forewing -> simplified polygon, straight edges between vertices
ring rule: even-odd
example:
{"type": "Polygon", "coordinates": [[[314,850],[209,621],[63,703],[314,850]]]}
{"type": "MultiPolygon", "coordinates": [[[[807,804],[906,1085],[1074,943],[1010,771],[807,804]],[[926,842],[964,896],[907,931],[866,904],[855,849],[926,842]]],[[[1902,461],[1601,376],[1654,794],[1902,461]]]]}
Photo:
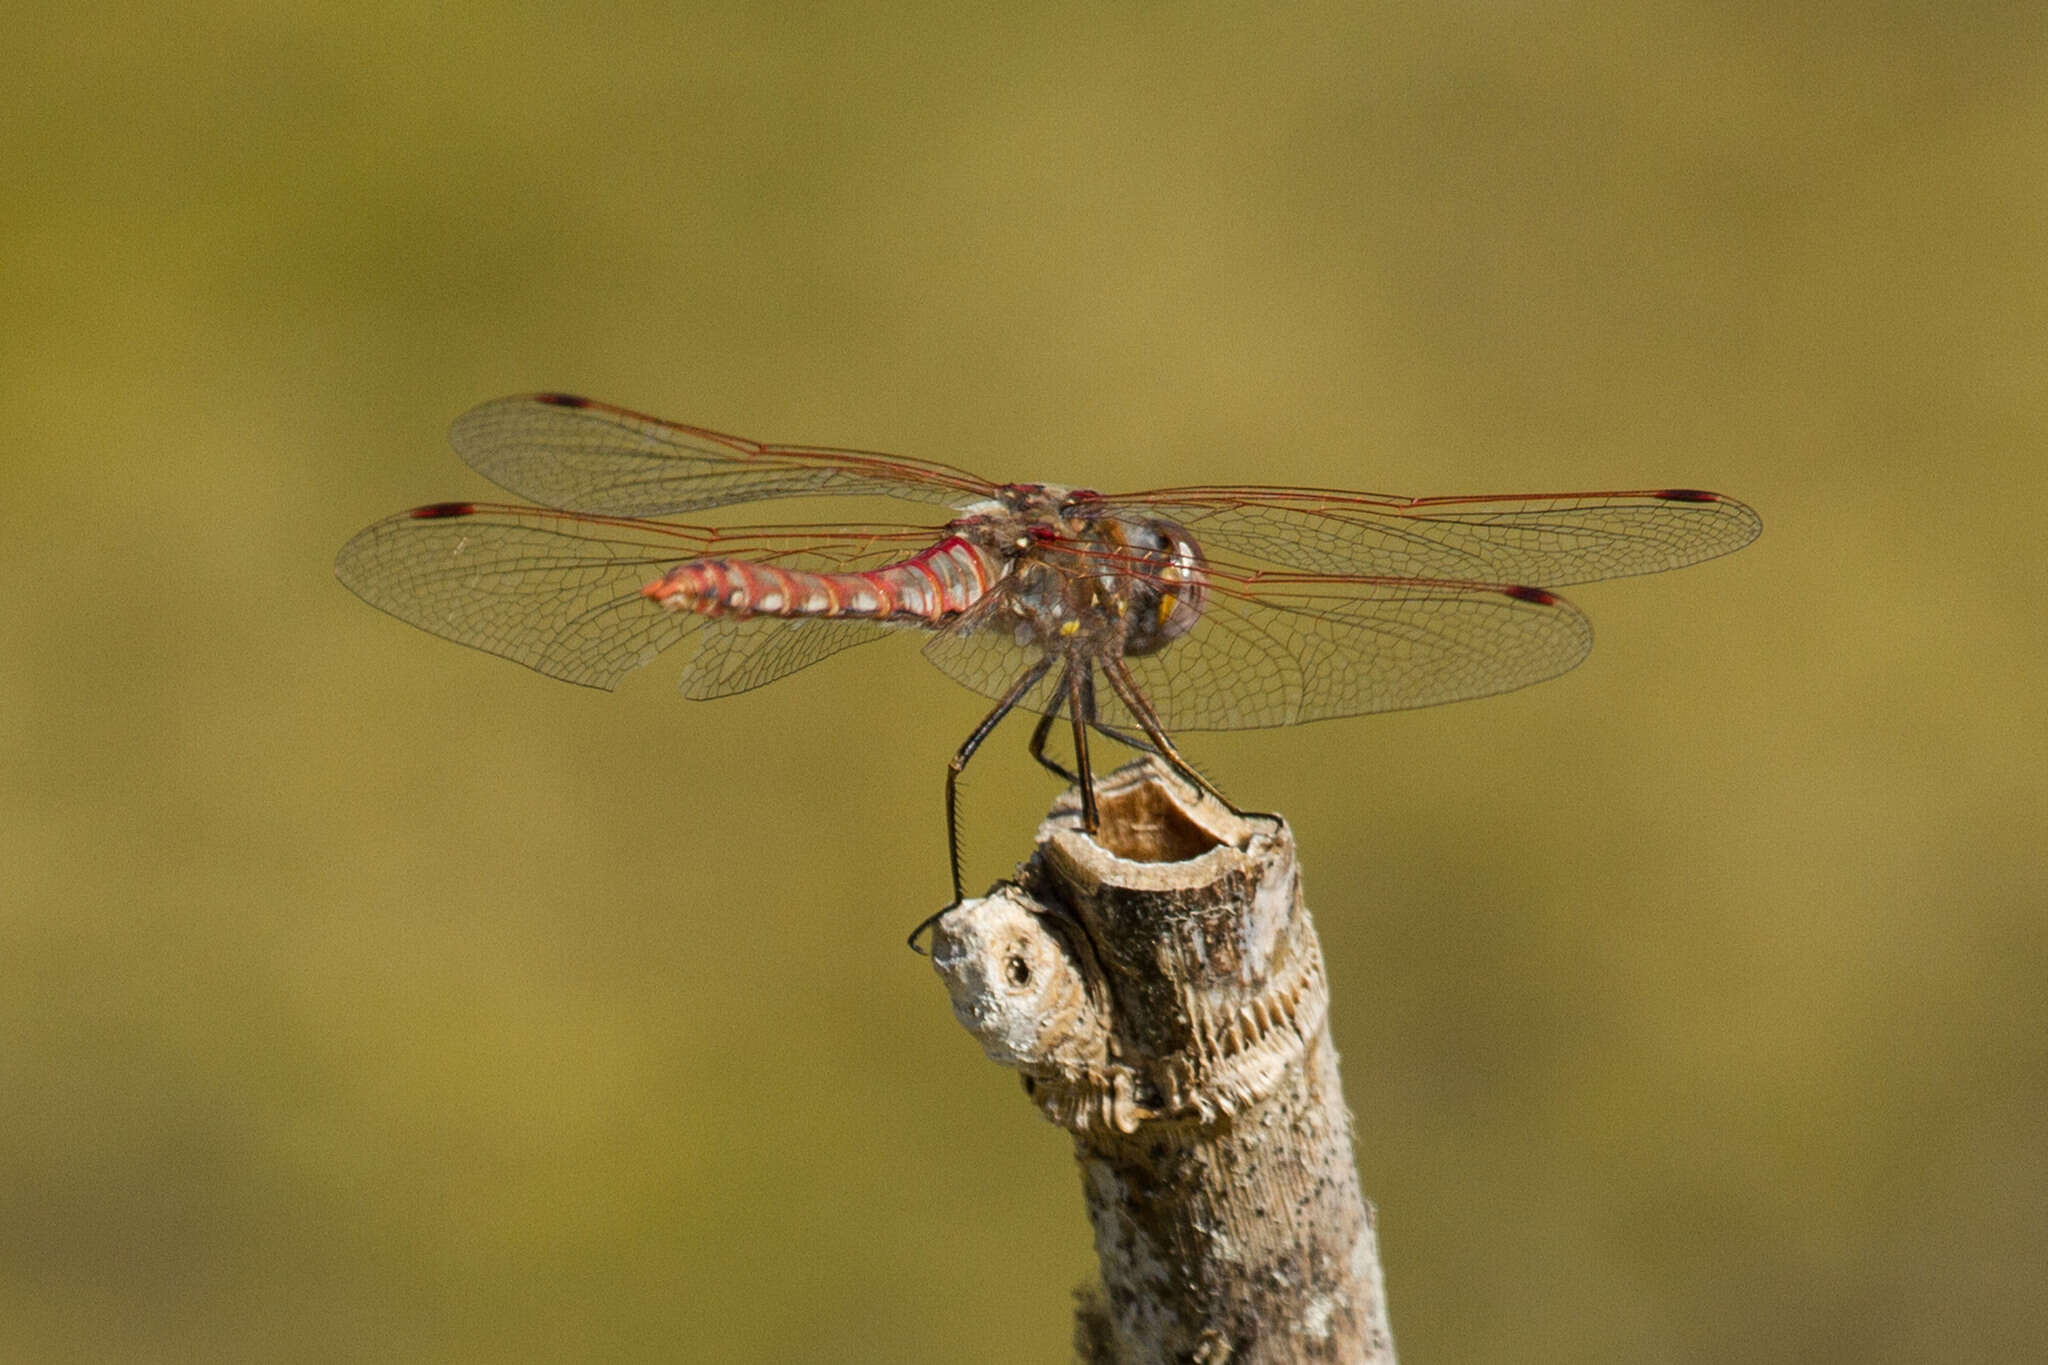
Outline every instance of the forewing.
{"type": "Polygon", "coordinates": [[[648,517],[679,514],[746,501],[802,495],[878,495],[957,506],[994,496],[990,482],[941,464],[873,453],[770,445],[663,420],[590,400],[555,393],[506,398],[486,403],[457,418],[450,431],[451,444],[466,462],[500,486],[547,507],[613,516],[648,517]]]}
{"type": "Polygon", "coordinates": [[[756,625],[666,609],[643,595],[642,589],[682,561],[718,554],[801,569],[859,569],[899,559],[932,534],[927,528],[894,527],[718,530],[573,515],[539,508],[463,503],[422,508],[377,522],[346,543],[335,564],[339,580],[370,604],[414,626],[573,683],[608,690],[681,639],[697,637],[700,647],[685,668],[684,689],[691,696],[714,696],[767,682],[865,638],[849,627],[870,623],[763,621],[756,625]]]}
{"type": "Polygon", "coordinates": [[[1161,516],[1185,526],[1212,559],[1268,563],[1319,574],[1535,584],[1552,587],[1669,570],[1729,553],[1757,538],[1762,522],[1748,506],[1717,494],[1680,490],[1409,499],[1311,489],[1222,487],[1174,489],[1108,497],[1105,505],[1124,514],[1161,516]]]}

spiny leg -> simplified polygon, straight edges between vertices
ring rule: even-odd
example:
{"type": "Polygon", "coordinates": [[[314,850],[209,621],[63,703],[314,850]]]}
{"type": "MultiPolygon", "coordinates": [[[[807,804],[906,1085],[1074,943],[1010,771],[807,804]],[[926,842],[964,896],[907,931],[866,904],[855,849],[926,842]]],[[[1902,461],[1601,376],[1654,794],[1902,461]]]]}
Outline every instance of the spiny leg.
{"type": "Polygon", "coordinates": [[[1153,752],[1167,763],[1173,770],[1199,790],[1212,796],[1235,814],[1242,816],[1262,814],[1240,810],[1181,755],[1165,732],[1156,714],[1121,659],[1103,661],[1102,667],[1114,690],[1137,721],[1151,744],[1153,752]]]}
{"type": "Polygon", "coordinates": [[[1096,732],[1117,743],[1138,752],[1158,756],[1157,747],[1141,735],[1133,734],[1100,721],[1095,721],[1091,726],[1096,732]]]}
{"type": "MultiPolygon", "coordinates": [[[[1154,747],[1146,740],[1109,725],[1098,717],[1092,671],[1087,675],[1083,690],[1082,713],[1088,728],[1117,743],[1144,753],[1156,753],[1154,747]]],[[[1041,758],[1042,763],[1071,784],[1077,780],[1074,775],[1059,768],[1048,760],[1041,758]]],[[[1039,738],[1043,740],[1056,716],[1049,712],[1041,718],[1039,738]]],[[[1068,675],[1062,673],[1054,688],[1055,692],[1065,695],[1068,675]]]]}
{"type": "MultiPolygon", "coordinates": [[[[1057,712],[1047,708],[1041,715],[1034,729],[1030,742],[1030,752],[1035,761],[1066,783],[1071,785],[1077,780],[1075,776],[1047,755],[1044,750],[1052,726],[1057,717],[1057,712]]],[[[1052,688],[1052,695],[1065,697],[1068,687],[1069,671],[1064,668],[1052,688]]]]}
{"type": "Polygon", "coordinates": [[[1070,665],[1066,675],[1069,707],[1072,723],[1078,783],[1082,802],[1083,830],[1092,836],[1099,831],[1100,825],[1088,756],[1087,733],[1094,711],[1092,678],[1093,664],[1083,663],[1077,667],[1070,665]]]}
{"type": "MultiPolygon", "coordinates": [[[[1080,711],[1087,728],[1092,729],[1115,742],[1144,754],[1159,756],[1158,747],[1142,736],[1132,734],[1101,721],[1097,714],[1091,668],[1085,675],[1080,711]]],[[[1044,754],[1043,748],[1056,715],[1050,709],[1041,715],[1032,739],[1032,753],[1039,763],[1071,785],[1079,785],[1079,779],[1044,754]]],[[[1064,694],[1068,689],[1069,672],[1063,671],[1054,684],[1053,693],[1064,694]]]]}
{"type": "Polygon", "coordinates": [[[1048,655],[1033,664],[974,729],[949,761],[946,783],[946,808],[952,885],[955,905],[964,898],[958,818],[957,782],[964,767],[992,731],[1041,680],[1050,669],[1052,658],[1048,655]]]}
{"type": "MultiPolygon", "coordinates": [[[[1147,739],[1112,725],[1100,719],[1096,709],[1091,668],[1087,689],[1084,696],[1085,718],[1089,727],[1108,739],[1138,752],[1159,756],[1158,748],[1147,739]]],[[[1066,678],[1063,674],[1056,690],[1063,690],[1066,678]]]]}
{"type": "Polygon", "coordinates": [[[906,942],[912,950],[921,952],[917,941],[939,917],[965,900],[958,818],[957,781],[966,764],[997,725],[1048,672],[1053,661],[1049,654],[1031,666],[974,729],[949,761],[945,790],[948,850],[953,897],[950,903],[922,921],[911,931],[906,942]]]}
{"type": "MultiPolygon", "coordinates": [[[[1086,731],[1092,728],[1117,741],[1145,752],[1153,752],[1148,742],[1121,733],[1101,724],[1096,715],[1091,666],[1076,667],[1070,664],[1057,676],[1052,694],[1066,697],[1066,709],[1074,723],[1077,763],[1082,774],[1093,773],[1088,754],[1086,731]],[[1079,678],[1079,698],[1075,697],[1075,679],[1079,678]]],[[[1031,756],[1043,767],[1066,782],[1083,790],[1084,820],[1089,821],[1089,832],[1095,832],[1092,782],[1066,769],[1044,752],[1057,713],[1049,709],[1042,713],[1034,729],[1030,744],[1031,756]]]]}

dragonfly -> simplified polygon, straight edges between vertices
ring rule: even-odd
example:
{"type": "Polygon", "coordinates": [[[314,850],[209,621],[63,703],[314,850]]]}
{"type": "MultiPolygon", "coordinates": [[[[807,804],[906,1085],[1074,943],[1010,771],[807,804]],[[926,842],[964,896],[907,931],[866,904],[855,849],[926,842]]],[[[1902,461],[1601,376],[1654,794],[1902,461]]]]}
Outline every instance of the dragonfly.
{"type": "Polygon", "coordinates": [[[487,401],[452,424],[450,443],[471,468],[526,502],[436,502],[377,521],[345,544],[335,566],[340,581],[368,603],[414,626],[575,684],[608,690],[667,650],[683,647],[682,693],[703,700],[753,689],[895,630],[921,630],[930,662],[994,704],[950,758],[944,786],[953,903],[963,899],[958,783],[968,762],[1006,715],[1036,714],[1031,756],[1080,792],[1083,828],[1100,830],[1089,750],[1090,733],[1154,754],[1188,782],[1222,798],[1174,744],[1176,732],[1262,728],[1451,702],[1514,690],[1571,670],[1591,649],[1590,622],[1555,588],[1688,566],[1742,548],[1762,529],[1756,512],[1723,494],[1687,489],[1408,498],[1317,488],[1203,485],[1114,494],[1050,484],[995,482],[941,463],[873,452],[756,442],[562,393],[487,401]],[[949,511],[917,522],[706,526],[675,517],[774,498],[887,497],[949,511]],[[1072,770],[1045,752],[1052,727],[1064,715],[1072,732],[1072,770]]]}

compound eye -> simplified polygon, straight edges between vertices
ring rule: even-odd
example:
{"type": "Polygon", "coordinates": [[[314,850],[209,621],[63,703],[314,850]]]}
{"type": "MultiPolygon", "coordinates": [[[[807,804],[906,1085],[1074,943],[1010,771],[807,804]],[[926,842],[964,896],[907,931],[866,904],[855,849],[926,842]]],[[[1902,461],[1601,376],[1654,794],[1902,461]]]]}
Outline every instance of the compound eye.
{"type": "Polygon", "coordinates": [[[1160,613],[1160,634],[1167,640],[1186,633],[1200,617],[1206,600],[1206,562],[1194,538],[1182,528],[1161,523],[1167,562],[1160,571],[1160,580],[1170,591],[1162,599],[1160,613]]]}
{"type": "Polygon", "coordinates": [[[1177,537],[1166,529],[1162,522],[1149,521],[1126,525],[1124,533],[1125,542],[1132,548],[1140,551],[1171,556],[1177,537]]]}
{"type": "Polygon", "coordinates": [[[1152,654],[1191,629],[1201,617],[1206,599],[1206,563],[1196,542],[1183,528],[1157,519],[1127,528],[1125,543],[1144,555],[1145,572],[1133,580],[1143,585],[1133,604],[1137,608],[1123,641],[1126,655],[1152,654]]]}

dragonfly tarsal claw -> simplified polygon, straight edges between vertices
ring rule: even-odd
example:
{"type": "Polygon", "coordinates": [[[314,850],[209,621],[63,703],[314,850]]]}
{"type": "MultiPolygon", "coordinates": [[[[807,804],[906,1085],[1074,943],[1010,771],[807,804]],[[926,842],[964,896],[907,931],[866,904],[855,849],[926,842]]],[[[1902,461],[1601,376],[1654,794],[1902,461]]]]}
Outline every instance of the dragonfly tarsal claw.
{"type": "Polygon", "coordinates": [[[956,899],[919,922],[906,937],[906,946],[917,955],[928,958],[932,955],[928,948],[920,945],[919,940],[932,933],[940,919],[964,903],[963,899],[956,899]]]}

